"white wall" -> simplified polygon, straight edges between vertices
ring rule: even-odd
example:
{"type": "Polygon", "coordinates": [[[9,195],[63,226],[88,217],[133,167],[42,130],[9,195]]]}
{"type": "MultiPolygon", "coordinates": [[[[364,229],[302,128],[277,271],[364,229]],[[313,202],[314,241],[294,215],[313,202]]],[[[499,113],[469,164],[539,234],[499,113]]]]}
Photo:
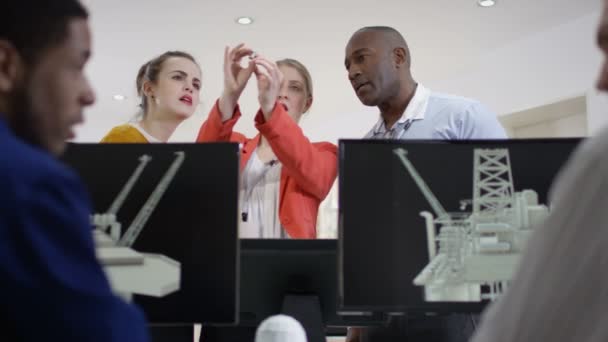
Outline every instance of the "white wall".
{"type": "Polygon", "coordinates": [[[583,95],[574,97],[513,113],[506,114],[499,117],[500,122],[506,130],[510,137],[514,138],[535,137],[573,137],[588,136],[587,109],[587,97],[583,95]]]}
{"type": "Polygon", "coordinates": [[[608,126],[608,95],[601,93],[594,89],[592,89],[587,92],[586,96],[587,104],[587,116],[588,130],[591,135],[598,133],[604,127],[608,126]]]}
{"type": "Polygon", "coordinates": [[[583,137],[587,136],[587,130],[588,126],[585,112],[542,122],[513,128],[510,137],[515,138],[544,138],[567,137],[583,137]]]}
{"type": "Polygon", "coordinates": [[[572,21],[512,43],[484,56],[477,69],[461,77],[432,83],[432,86],[440,90],[476,98],[488,105],[500,115],[555,102],[559,100],[584,94],[593,87],[601,62],[601,54],[596,45],[596,32],[599,14],[592,13],[572,21]]]}

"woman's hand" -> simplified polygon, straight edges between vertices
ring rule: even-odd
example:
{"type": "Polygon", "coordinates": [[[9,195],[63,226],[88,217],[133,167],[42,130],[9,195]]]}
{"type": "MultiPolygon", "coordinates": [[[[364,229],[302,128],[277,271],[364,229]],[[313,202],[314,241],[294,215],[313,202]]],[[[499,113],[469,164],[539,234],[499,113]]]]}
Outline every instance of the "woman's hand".
{"type": "Polygon", "coordinates": [[[245,57],[250,57],[254,54],[252,50],[242,43],[233,48],[226,47],[224,55],[224,89],[219,100],[219,107],[223,121],[229,120],[232,116],[241,94],[243,91],[255,68],[255,65],[251,59],[245,68],[241,66],[241,60],[245,57]]]}
{"type": "Polygon", "coordinates": [[[281,88],[281,84],[283,80],[283,76],[277,65],[273,62],[263,57],[256,57],[254,60],[255,67],[254,71],[256,76],[258,87],[258,98],[260,106],[266,120],[269,120],[277,100],[281,88]]]}

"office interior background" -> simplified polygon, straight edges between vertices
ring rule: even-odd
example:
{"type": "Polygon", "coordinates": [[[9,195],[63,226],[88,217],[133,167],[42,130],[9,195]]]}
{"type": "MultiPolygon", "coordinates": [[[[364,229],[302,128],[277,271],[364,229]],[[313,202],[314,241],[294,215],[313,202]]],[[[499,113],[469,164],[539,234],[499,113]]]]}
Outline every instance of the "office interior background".
{"type": "MultiPolygon", "coordinates": [[[[341,138],[361,138],[378,119],[378,109],[363,106],[356,97],[348,80],[343,60],[346,43],[352,33],[363,26],[374,25],[392,26],[401,32],[408,41],[412,56],[412,74],[418,82],[435,91],[456,94],[477,99],[495,111],[511,138],[591,136],[608,121],[608,115],[602,111],[608,101],[595,90],[593,81],[600,67],[601,56],[594,39],[601,6],[600,0],[496,0],[494,6],[483,7],[475,0],[404,1],[314,0],[289,2],[272,0],[247,1],[237,0],[211,1],[177,0],[122,1],[116,0],[84,0],[84,4],[90,9],[94,52],[87,72],[97,94],[97,103],[85,112],[86,122],[77,128],[76,142],[98,142],[112,127],[133,120],[139,108],[134,81],[137,71],[144,62],[167,50],[184,50],[194,55],[202,68],[203,78],[200,104],[195,115],[181,125],[170,140],[176,142],[193,142],[200,126],[221,92],[223,84],[222,67],[224,47],[244,42],[258,53],[271,59],[294,58],[305,64],[312,74],[314,89],[314,104],[301,123],[306,135],[313,141],[327,140],[335,143],[341,138]]],[[[337,190],[336,185],[321,207],[318,223],[319,237],[335,239],[337,220],[337,190]]],[[[235,129],[251,137],[257,134],[252,120],[258,108],[254,82],[250,82],[239,102],[244,115],[235,129]]]]}

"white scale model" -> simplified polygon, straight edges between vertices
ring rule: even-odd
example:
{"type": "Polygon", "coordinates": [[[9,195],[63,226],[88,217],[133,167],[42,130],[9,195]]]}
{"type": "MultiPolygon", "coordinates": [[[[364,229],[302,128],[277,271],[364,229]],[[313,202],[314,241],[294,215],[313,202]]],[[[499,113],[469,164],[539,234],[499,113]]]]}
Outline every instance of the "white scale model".
{"type": "Polygon", "coordinates": [[[549,211],[546,205],[539,205],[537,193],[533,190],[514,191],[509,154],[508,149],[474,149],[474,162],[473,199],[461,201],[461,210],[466,209],[467,204],[472,204],[473,212],[447,213],[407,157],[407,151],[398,147],[394,152],[412,177],[435,212],[435,217],[429,212],[421,212],[421,216],[425,218],[427,234],[429,264],[412,280],[415,285],[424,286],[425,300],[430,301],[478,302],[482,300],[495,300],[506,290],[519,261],[520,256],[533,229],[547,217],[549,211]],[[437,235],[436,225],[440,227],[437,235]]]}
{"type": "Polygon", "coordinates": [[[97,257],[102,265],[114,292],[127,300],[131,300],[133,294],[162,297],[179,290],[181,271],[180,263],[163,255],[147,253],[139,253],[135,251],[131,247],[139,235],[185,159],[184,151],[177,151],[175,159],[134,219],[124,234],[121,235],[121,225],[116,219],[116,215],[145,168],[152,158],[148,155],[142,155],[139,159],[139,164],[109,208],[105,213],[91,215],[91,222],[94,227],[93,231],[97,257]]]}

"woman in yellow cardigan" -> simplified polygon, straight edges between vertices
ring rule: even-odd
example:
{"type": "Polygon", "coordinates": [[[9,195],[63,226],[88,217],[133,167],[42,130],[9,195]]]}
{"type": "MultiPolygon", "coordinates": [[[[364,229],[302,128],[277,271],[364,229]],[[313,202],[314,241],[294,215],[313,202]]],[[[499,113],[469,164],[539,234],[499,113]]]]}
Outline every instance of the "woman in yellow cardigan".
{"type": "Polygon", "coordinates": [[[185,120],[192,116],[199,103],[199,95],[201,84],[201,70],[193,57],[185,52],[177,51],[169,51],[151,60],[142,66],[137,75],[136,84],[138,95],[141,99],[141,117],[133,122],[114,127],[100,142],[105,143],[160,143],[167,142],[177,127],[185,120]]]}

